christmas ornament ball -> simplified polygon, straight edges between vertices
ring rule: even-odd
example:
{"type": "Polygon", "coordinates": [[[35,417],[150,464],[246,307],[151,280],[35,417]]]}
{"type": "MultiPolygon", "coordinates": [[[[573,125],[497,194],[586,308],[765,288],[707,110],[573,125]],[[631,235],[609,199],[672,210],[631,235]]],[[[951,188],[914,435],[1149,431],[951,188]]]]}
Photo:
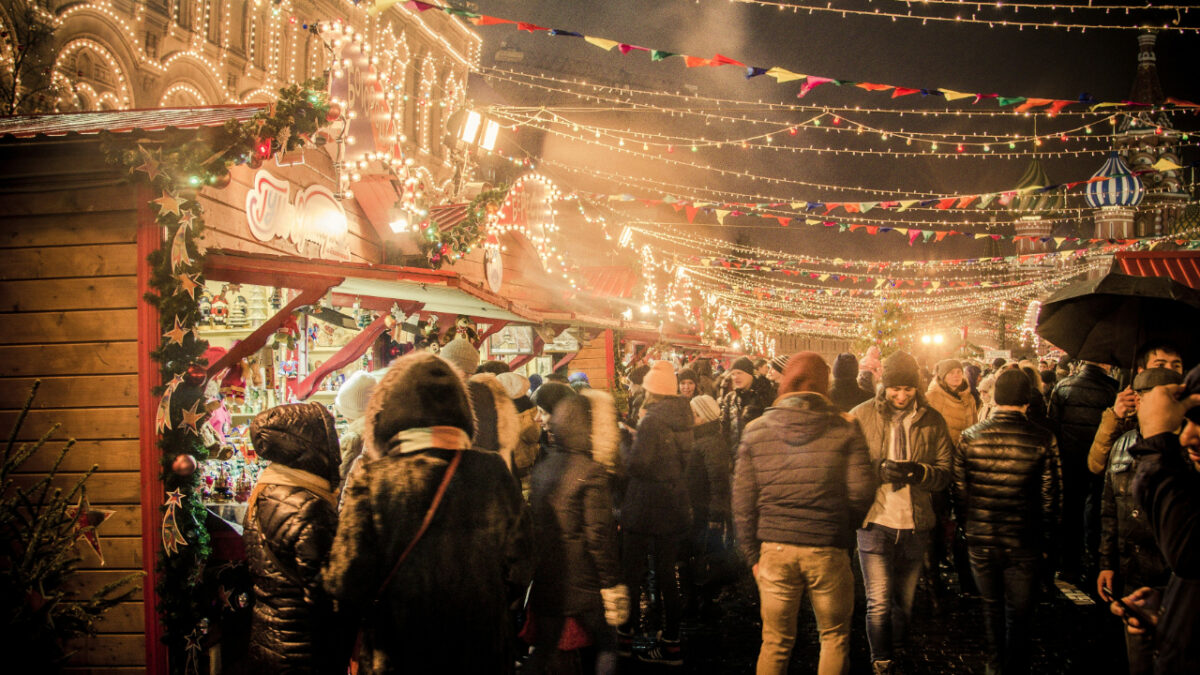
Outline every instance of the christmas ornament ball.
{"type": "Polygon", "coordinates": [[[176,475],[183,476],[189,476],[195,473],[198,467],[196,459],[191,455],[187,453],[180,453],[174,460],[172,464],[172,470],[176,475]]]}
{"type": "Polygon", "coordinates": [[[207,379],[207,367],[196,363],[189,365],[183,376],[184,382],[193,386],[202,386],[207,379]]]}

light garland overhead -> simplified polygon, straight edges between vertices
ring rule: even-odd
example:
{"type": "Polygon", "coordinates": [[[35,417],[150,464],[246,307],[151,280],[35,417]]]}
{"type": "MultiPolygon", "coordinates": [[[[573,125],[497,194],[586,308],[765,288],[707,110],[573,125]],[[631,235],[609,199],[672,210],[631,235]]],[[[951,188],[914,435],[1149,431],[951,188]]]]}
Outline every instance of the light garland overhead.
{"type": "MultiPolygon", "coordinates": [[[[480,14],[469,10],[443,6],[419,0],[410,0],[403,5],[417,12],[437,10],[466,19],[479,26],[512,25],[518,30],[532,33],[543,32],[550,36],[578,38],[605,51],[617,50],[626,55],[634,51],[647,53],[651,61],[657,62],[676,57],[682,58],[687,68],[732,66],[742,71],[747,79],[764,75],[774,78],[778,84],[793,82],[801,83],[798,97],[803,97],[817,87],[827,84],[857,87],[866,91],[878,93],[890,93],[891,99],[919,94],[923,97],[939,97],[948,102],[970,98],[974,104],[986,100],[995,100],[1000,107],[1011,107],[1017,112],[1044,110],[1053,114],[1072,104],[1085,104],[1093,109],[1116,107],[1139,109],[1157,107],[1133,101],[1115,101],[1099,102],[1084,94],[1075,99],[1060,99],[978,92],[963,92],[943,87],[915,88],[889,84],[862,82],[850,79],[800,73],[778,66],[765,67],[749,65],[719,53],[710,58],[686,55],[657,48],[640,46],[570,30],[549,28],[530,22],[480,14]]],[[[378,11],[396,4],[397,0],[375,0],[374,9],[378,11]]],[[[1184,101],[1170,101],[1172,106],[1197,108],[1197,104],[1184,101]]]]}
{"type": "Polygon", "coordinates": [[[1200,26],[1188,25],[1182,22],[1190,7],[1186,5],[1132,5],[1098,6],[1087,4],[1057,3],[1049,5],[1020,2],[985,2],[965,0],[920,0],[919,6],[925,9],[941,9],[954,12],[953,16],[924,13],[913,13],[914,0],[892,0],[892,4],[905,5],[905,12],[875,8],[871,10],[837,7],[831,1],[821,5],[812,0],[791,0],[787,3],[776,0],[731,0],[736,2],[776,8],[781,11],[835,14],[844,18],[850,16],[884,18],[894,22],[898,20],[943,23],[985,25],[991,28],[1041,29],[1085,32],[1089,30],[1142,30],[1149,28],[1171,31],[1200,33],[1200,26]],[[1083,14],[1118,13],[1125,22],[1111,23],[1085,23],[1076,21],[1072,18],[1077,11],[1083,14]],[[1057,18],[1046,20],[1026,20],[1017,16],[1022,9],[1060,17],[1064,10],[1071,18],[1057,18]],[[1148,20],[1130,20],[1131,12],[1136,16],[1154,15],[1153,23],[1148,20]],[[997,17],[989,17],[984,10],[1002,15],[997,17]],[[1002,14],[1010,10],[1013,14],[1010,19],[1002,14]]]}

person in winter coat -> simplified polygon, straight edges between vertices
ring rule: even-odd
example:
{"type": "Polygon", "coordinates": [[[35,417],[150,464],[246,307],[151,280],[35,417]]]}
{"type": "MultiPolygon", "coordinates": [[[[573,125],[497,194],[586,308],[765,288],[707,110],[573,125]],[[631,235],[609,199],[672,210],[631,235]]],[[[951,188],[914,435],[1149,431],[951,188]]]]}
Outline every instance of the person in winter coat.
{"type": "Polygon", "coordinates": [[[1048,408],[1048,421],[1058,440],[1063,468],[1063,507],[1060,576],[1084,588],[1091,584],[1090,570],[1099,544],[1099,510],[1102,482],[1087,469],[1087,455],[1094,439],[1104,410],[1115,402],[1118,384],[1108,375],[1107,366],[1086,362],[1077,373],[1058,382],[1052,391],[1048,408]]]}
{"type": "Polygon", "coordinates": [[[498,453],[470,451],[475,424],[463,379],[446,361],[421,351],[395,360],[373,394],[367,412],[367,461],[359,463],[349,476],[330,562],[324,574],[325,584],[352,626],[361,630],[358,671],[368,675],[397,672],[474,672],[501,673],[513,671],[515,638],[509,606],[523,595],[532,575],[531,524],[516,481],[498,453]],[[413,543],[450,467],[455,467],[428,530],[413,543]],[[411,544],[412,549],[400,565],[401,555],[411,544]]]}
{"type": "Polygon", "coordinates": [[[630,595],[621,578],[616,527],[613,517],[607,468],[617,461],[617,424],[614,403],[608,393],[586,388],[577,396],[565,397],[556,405],[549,421],[554,441],[547,457],[537,465],[532,476],[531,507],[537,560],[529,603],[536,625],[536,650],[527,668],[531,672],[566,672],[570,657],[557,649],[566,619],[574,619],[587,632],[597,653],[595,673],[615,673],[617,658],[616,628],[628,619],[630,595]]]}
{"type": "Polygon", "coordinates": [[[728,447],[737,448],[745,425],[762,414],[772,399],[763,397],[761,385],[756,386],[755,370],[753,362],[748,357],[741,357],[733,362],[728,373],[728,378],[732,385],[732,389],[721,397],[721,423],[728,447]]]}
{"type": "Polygon", "coordinates": [[[333,601],[322,586],[320,574],[329,557],[338,520],[335,492],[339,479],[340,456],[334,418],[319,402],[274,407],[254,417],[249,434],[256,453],[272,463],[264,469],[250,497],[243,535],[255,595],[250,633],[249,660],[255,669],[265,673],[330,673],[346,667],[351,638],[338,628],[333,601]]]}
{"type": "Polygon", "coordinates": [[[373,375],[364,371],[356,371],[340,387],[335,400],[337,411],[349,422],[346,431],[339,440],[341,452],[340,475],[339,485],[344,482],[353,462],[362,453],[365,424],[364,415],[369,398],[376,384],[376,380],[373,375]]]}
{"type": "MultiPolygon", "coordinates": [[[[653,553],[663,612],[663,628],[654,647],[637,654],[638,660],[673,665],[682,664],[679,636],[681,601],[675,574],[675,563],[679,556],[681,542],[691,528],[692,516],[685,478],[687,463],[692,451],[692,411],[687,401],[676,395],[677,381],[668,361],[656,361],[643,380],[646,397],[643,417],[638,425],[636,437],[624,462],[627,484],[622,502],[620,520],[623,533],[623,577],[634,597],[640,597],[641,582],[647,570],[647,556],[653,553]]],[[[619,633],[624,651],[629,649],[641,619],[639,603],[634,601],[629,620],[619,633]]]]}
{"type": "Polygon", "coordinates": [[[695,372],[687,368],[682,368],[676,374],[679,390],[679,395],[686,399],[690,400],[699,395],[706,395],[698,390],[698,377],[695,372]]]}
{"type": "Polygon", "coordinates": [[[467,390],[475,416],[476,428],[472,447],[474,449],[498,453],[509,467],[515,472],[513,458],[520,440],[521,428],[515,405],[504,386],[498,379],[496,375],[491,373],[478,373],[467,379],[467,390]]]}
{"type": "MultiPolygon", "coordinates": [[[[1112,446],[1104,479],[1101,510],[1100,571],[1097,580],[1097,592],[1101,598],[1123,596],[1142,586],[1161,587],[1168,583],[1171,572],[1156,543],[1146,514],[1134,501],[1132,487],[1135,470],[1131,449],[1141,438],[1136,428],[1123,434],[1112,446]]],[[[1148,675],[1153,672],[1153,642],[1150,635],[1125,633],[1127,659],[1131,675],[1148,675]]],[[[1136,414],[1136,398],[1147,393],[1156,386],[1181,384],[1183,375],[1170,368],[1153,368],[1137,373],[1131,389],[1135,394],[1134,409],[1136,414]]]]}
{"type": "Polygon", "coordinates": [[[918,368],[914,357],[902,351],[891,354],[883,364],[882,386],[877,396],[850,411],[859,422],[869,445],[872,467],[882,481],[862,528],[858,532],[858,545],[867,597],[867,634],[875,673],[892,673],[896,647],[904,642],[919,578],[935,519],[930,494],[948,487],[951,476],[951,444],[945,421],[920,394],[918,368]]]}
{"type": "MultiPolygon", "coordinates": [[[[693,517],[693,524],[681,559],[687,561],[699,555],[723,550],[730,520],[730,485],[732,458],[720,429],[719,404],[709,395],[698,395],[689,402],[693,418],[693,450],[687,465],[685,479],[687,483],[693,517]]],[[[681,586],[685,604],[684,614],[688,616],[701,615],[714,608],[714,597],[721,589],[714,582],[704,586],[692,573],[691,564],[681,566],[681,586]]]]}
{"type": "MultiPolygon", "coordinates": [[[[1095,474],[1103,474],[1108,466],[1108,457],[1114,442],[1124,434],[1136,428],[1137,393],[1132,385],[1119,392],[1112,406],[1104,410],[1096,434],[1088,451],[1088,469],[1095,474]]],[[[1178,348],[1164,343],[1153,343],[1140,351],[1135,363],[1135,376],[1148,369],[1167,369],[1178,373],[1182,379],[1183,369],[1183,362],[1178,348]]]]}
{"type": "MultiPolygon", "coordinates": [[[[1183,385],[1155,387],[1144,395],[1137,411],[1141,439],[1130,451],[1137,461],[1136,475],[1133,482],[1134,499],[1145,514],[1159,548],[1172,572],[1165,590],[1142,586],[1122,601],[1148,613],[1151,626],[1145,626],[1140,619],[1126,617],[1129,632],[1152,632],[1156,651],[1154,671],[1157,675],[1200,672],[1200,598],[1200,474],[1195,467],[1200,461],[1200,366],[1189,371],[1183,385]]],[[[1110,608],[1115,614],[1123,615],[1124,611],[1114,602],[1110,608]]]]}
{"type": "MultiPolygon", "coordinates": [[[[978,413],[975,402],[965,378],[964,366],[956,359],[947,359],[936,363],[935,376],[926,391],[926,398],[930,406],[941,414],[946,423],[952,444],[957,444],[963,430],[975,424],[978,413]]],[[[947,489],[931,494],[937,521],[933,531],[929,558],[926,563],[925,577],[932,583],[935,592],[940,593],[945,587],[940,571],[942,562],[949,548],[947,538],[953,538],[953,529],[950,518],[950,501],[947,489]]],[[[969,571],[965,552],[960,549],[956,554],[960,573],[969,571]]]]}
{"type": "Polygon", "coordinates": [[[523,495],[528,495],[529,487],[529,475],[533,465],[539,456],[541,428],[537,419],[537,409],[527,394],[529,390],[529,380],[519,373],[505,372],[496,376],[498,381],[504,388],[507,395],[512,401],[516,411],[518,434],[517,442],[513,452],[513,472],[521,483],[523,495]]]}
{"type": "Polygon", "coordinates": [[[829,392],[829,398],[842,412],[848,412],[856,406],[874,396],[873,390],[868,391],[860,386],[857,379],[859,368],[856,357],[850,353],[840,353],[835,360],[832,371],[832,382],[829,392]]]}
{"type": "Polygon", "coordinates": [[[827,398],[829,366],[814,352],[802,352],[791,356],[780,384],[781,395],[762,416],[748,425],[737,454],[733,493],[734,515],[739,546],[752,567],[759,589],[763,627],[756,673],[786,673],[797,630],[797,620],[803,595],[808,591],[820,636],[821,647],[818,674],[848,673],[850,632],[854,600],[854,584],[848,551],[853,545],[854,532],[874,499],[877,481],[872,472],[867,443],[853,418],[837,410],[827,398]]]}
{"type": "Polygon", "coordinates": [[[1059,520],[1061,475],[1056,441],[1050,431],[1029,421],[1024,413],[1031,400],[1040,395],[1020,370],[1006,370],[996,379],[995,396],[997,410],[990,418],[964,431],[954,454],[954,492],[968,546],[972,573],[983,600],[988,651],[988,672],[1025,673],[1030,672],[1031,640],[1031,618],[1043,555],[1052,548],[1059,520]]]}
{"type": "Polygon", "coordinates": [[[689,367],[697,376],[697,392],[700,394],[705,394],[717,399],[718,395],[716,383],[716,379],[713,372],[712,361],[706,358],[700,358],[693,362],[689,367]]]}

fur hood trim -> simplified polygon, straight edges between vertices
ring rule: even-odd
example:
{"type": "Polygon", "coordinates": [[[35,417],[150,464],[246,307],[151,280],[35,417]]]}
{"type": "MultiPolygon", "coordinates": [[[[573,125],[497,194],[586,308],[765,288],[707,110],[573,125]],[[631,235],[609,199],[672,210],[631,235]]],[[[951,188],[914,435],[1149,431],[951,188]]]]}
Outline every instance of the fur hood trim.
{"type": "MultiPolygon", "coordinates": [[[[520,441],[520,422],[515,405],[508,395],[507,390],[494,373],[477,373],[469,378],[470,381],[484,384],[492,395],[496,421],[496,433],[499,444],[499,452],[511,468],[513,454],[520,441]]],[[[481,415],[473,411],[477,426],[481,415]]]]}
{"type": "Polygon", "coordinates": [[[584,389],[579,394],[588,400],[591,416],[591,440],[593,460],[609,469],[615,469],[618,463],[620,439],[614,398],[605,391],[594,389],[584,389]]]}

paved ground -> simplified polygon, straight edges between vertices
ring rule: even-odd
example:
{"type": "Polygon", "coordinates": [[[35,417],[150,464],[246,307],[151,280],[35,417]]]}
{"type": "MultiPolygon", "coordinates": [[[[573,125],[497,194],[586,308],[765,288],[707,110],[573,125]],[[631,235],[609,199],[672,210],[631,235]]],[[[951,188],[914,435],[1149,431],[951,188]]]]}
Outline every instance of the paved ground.
{"type": "MultiPolygon", "coordinates": [[[[1073,587],[1060,581],[1057,591],[1043,598],[1036,610],[1033,629],[1035,638],[1033,672],[1049,674],[1085,673],[1089,675],[1125,672],[1123,644],[1118,620],[1073,587]]],[[[950,591],[935,604],[932,593],[923,587],[919,592],[915,609],[909,673],[983,673],[984,638],[981,602],[976,598],[959,596],[951,574],[950,591]]],[[[669,671],[696,673],[753,673],[760,640],[760,626],[756,596],[752,582],[748,578],[736,586],[725,589],[720,598],[720,616],[684,631],[685,665],[679,669],[625,660],[622,673],[649,673],[669,671]]],[[[810,609],[805,605],[789,673],[815,673],[819,646],[810,609]]],[[[859,583],[852,639],[852,674],[871,673],[865,630],[865,601],[859,583]]]]}

